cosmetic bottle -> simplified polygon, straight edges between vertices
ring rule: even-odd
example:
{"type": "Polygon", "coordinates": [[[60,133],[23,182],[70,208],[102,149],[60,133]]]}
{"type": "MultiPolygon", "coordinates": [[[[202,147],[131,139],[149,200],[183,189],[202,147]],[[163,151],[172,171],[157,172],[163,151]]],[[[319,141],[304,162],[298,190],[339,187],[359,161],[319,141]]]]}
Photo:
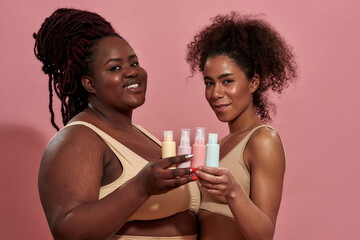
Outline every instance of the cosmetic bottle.
{"type": "Polygon", "coordinates": [[[192,148],[193,153],[194,157],[192,159],[191,163],[191,167],[196,168],[199,166],[204,166],[205,164],[206,158],[206,154],[205,135],[205,128],[201,127],[196,127],[196,134],[195,141],[192,148]]]}
{"type": "Polygon", "coordinates": [[[214,133],[210,133],[209,132],[208,143],[206,146],[206,166],[213,167],[219,167],[219,146],[218,142],[217,144],[218,134],[214,133]]]}
{"type": "Polygon", "coordinates": [[[174,140],[173,142],[173,131],[164,131],[164,140],[162,143],[162,158],[166,158],[176,156],[176,144],[174,140]]]}
{"type": "MultiPolygon", "coordinates": [[[[190,138],[190,129],[181,129],[181,135],[180,144],[178,147],[178,155],[180,155],[187,154],[187,155],[191,154],[190,138]]],[[[191,160],[187,160],[189,161],[183,162],[177,165],[178,168],[190,168],[191,166],[191,160]]]]}

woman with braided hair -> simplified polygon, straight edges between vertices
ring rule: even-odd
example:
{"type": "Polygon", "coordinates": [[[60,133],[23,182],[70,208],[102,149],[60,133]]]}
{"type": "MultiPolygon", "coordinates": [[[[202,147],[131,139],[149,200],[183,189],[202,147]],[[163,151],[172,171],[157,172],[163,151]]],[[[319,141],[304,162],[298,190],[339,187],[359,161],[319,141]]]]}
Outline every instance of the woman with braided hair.
{"type": "Polygon", "coordinates": [[[35,42],[35,55],[43,64],[43,71],[49,78],[51,123],[59,131],[49,143],[43,155],[39,172],[38,184],[40,197],[48,223],[54,239],[196,239],[196,215],[200,200],[200,194],[191,168],[177,169],[169,169],[168,167],[188,159],[191,155],[161,159],[161,142],[143,128],[132,124],[132,111],[144,103],[147,83],[147,73],[139,64],[138,57],[127,41],[114,31],[110,23],[95,13],[73,9],[58,9],[44,21],[38,33],[34,34],[35,42]],[[61,110],[64,127],[60,131],[55,121],[52,104],[53,90],[61,101],[61,110]]]}
{"type": "Polygon", "coordinates": [[[212,23],[199,32],[188,46],[187,60],[190,65],[193,75],[197,70],[203,73],[206,99],[219,120],[228,124],[230,133],[220,141],[220,168],[200,166],[196,172],[201,186],[202,198],[198,216],[200,228],[200,239],[238,239],[272,239],[274,235],[277,216],[282,194],[283,179],[285,170],[285,152],[279,135],[274,128],[266,124],[270,119],[267,94],[269,90],[279,93],[293,80],[297,78],[296,67],[293,55],[290,48],[278,33],[264,20],[250,16],[241,16],[234,12],[228,15],[219,15],[212,19],[212,23]]]}

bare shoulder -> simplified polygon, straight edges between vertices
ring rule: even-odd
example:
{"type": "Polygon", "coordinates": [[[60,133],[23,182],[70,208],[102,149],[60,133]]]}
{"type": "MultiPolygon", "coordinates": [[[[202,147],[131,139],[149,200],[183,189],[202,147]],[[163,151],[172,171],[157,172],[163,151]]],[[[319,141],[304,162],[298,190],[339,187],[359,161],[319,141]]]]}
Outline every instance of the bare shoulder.
{"type": "Polygon", "coordinates": [[[49,143],[46,148],[44,154],[45,159],[50,158],[56,157],[58,154],[63,155],[70,151],[84,151],[95,146],[101,146],[103,141],[100,138],[94,131],[87,127],[82,125],[74,125],[63,129],[54,136],[49,143]]]}
{"type": "Polygon", "coordinates": [[[280,136],[277,131],[272,128],[268,127],[262,127],[258,129],[257,129],[252,135],[249,140],[249,144],[269,145],[273,145],[273,144],[282,146],[282,144],[280,136]]]}
{"type": "Polygon", "coordinates": [[[45,210],[48,212],[47,216],[52,218],[57,216],[57,209],[61,206],[61,215],[65,213],[79,204],[79,203],[92,201],[97,199],[103,173],[103,162],[105,151],[104,143],[97,134],[87,127],[79,125],[70,126],[62,130],[55,135],[48,145],[43,155],[41,162],[38,179],[38,183],[40,198],[45,210]]]}
{"type": "Polygon", "coordinates": [[[282,142],[280,136],[277,131],[271,128],[267,127],[261,127],[254,132],[250,138],[246,148],[245,153],[248,159],[253,163],[260,162],[265,163],[269,161],[268,163],[274,163],[278,161],[278,163],[285,162],[285,153],[282,142]]]}
{"type": "Polygon", "coordinates": [[[39,173],[39,187],[42,187],[41,183],[49,183],[56,184],[61,182],[63,183],[69,180],[74,181],[78,178],[81,177],[85,179],[89,174],[101,179],[101,177],[103,166],[103,161],[106,148],[105,144],[97,134],[85,126],[76,125],[74,126],[70,126],[62,130],[55,135],[49,143],[42,157],[39,173]]]}

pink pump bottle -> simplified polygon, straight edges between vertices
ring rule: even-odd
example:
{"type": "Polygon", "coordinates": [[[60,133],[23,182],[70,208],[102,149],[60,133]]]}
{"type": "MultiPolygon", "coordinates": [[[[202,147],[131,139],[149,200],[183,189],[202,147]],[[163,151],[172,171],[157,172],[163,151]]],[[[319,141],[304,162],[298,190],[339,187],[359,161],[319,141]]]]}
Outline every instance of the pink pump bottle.
{"type": "Polygon", "coordinates": [[[199,166],[204,166],[206,162],[206,154],[205,135],[205,128],[201,127],[196,127],[196,133],[195,142],[193,145],[193,152],[194,158],[193,156],[191,166],[192,168],[196,168],[199,166]]]}
{"type": "MultiPolygon", "coordinates": [[[[178,147],[178,155],[182,155],[184,154],[188,155],[191,154],[190,138],[190,129],[181,129],[181,137],[180,144],[178,147]]],[[[190,168],[191,166],[191,160],[187,160],[189,161],[183,162],[177,165],[178,168],[190,168]]]]}

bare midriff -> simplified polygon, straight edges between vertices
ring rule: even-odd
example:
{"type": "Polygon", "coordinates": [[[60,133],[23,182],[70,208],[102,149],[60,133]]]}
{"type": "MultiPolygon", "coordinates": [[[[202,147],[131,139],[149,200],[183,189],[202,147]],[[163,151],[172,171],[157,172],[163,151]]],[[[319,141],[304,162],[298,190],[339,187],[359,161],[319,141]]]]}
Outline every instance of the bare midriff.
{"type": "Polygon", "coordinates": [[[166,218],[156,220],[140,221],[135,221],[127,222],[115,235],[124,235],[147,236],[180,236],[193,235],[197,233],[197,222],[195,214],[189,210],[182,212],[166,218]]]}
{"type": "Polygon", "coordinates": [[[209,211],[200,209],[198,215],[198,217],[200,228],[199,236],[200,234],[200,239],[213,240],[221,239],[232,240],[240,240],[245,239],[237,229],[235,222],[233,218],[228,217],[213,213],[209,211]]]}

